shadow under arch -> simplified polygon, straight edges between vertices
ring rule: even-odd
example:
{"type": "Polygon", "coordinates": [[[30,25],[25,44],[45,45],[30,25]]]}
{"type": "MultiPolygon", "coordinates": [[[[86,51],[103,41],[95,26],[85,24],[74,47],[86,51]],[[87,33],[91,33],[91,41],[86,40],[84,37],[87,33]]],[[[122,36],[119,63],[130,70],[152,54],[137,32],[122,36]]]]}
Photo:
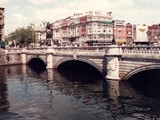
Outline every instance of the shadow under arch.
{"type": "Polygon", "coordinates": [[[42,59],[34,57],[35,58],[31,58],[27,63],[28,66],[35,71],[40,72],[46,69],[46,65],[44,61],[42,59]]]}
{"type": "Polygon", "coordinates": [[[85,58],[86,59],[82,58],[74,59],[71,57],[67,57],[69,58],[64,58],[60,60],[56,63],[55,68],[58,69],[58,67],[62,64],[66,62],[73,61],[78,62],[82,62],[91,66],[97,70],[100,74],[103,74],[102,69],[99,67],[101,66],[99,66],[95,63],[90,60],[85,58]]]}
{"type": "Polygon", "coordinates": [[[141,68],[140,68],[135,72],[133,71],[134,75],[133,73],[127,80],[128,84],[129,82],[130,84],[137,92],[138,93],[142,95],[147,97],[156,99],[160,100],[160,73],[159,75],[160,71],[160,65],[158,64],[154,65],[151,65],[145,66],[141,68]]]}
{"type": "Polygon", "coordinates": [[[28,63],[33,59],[37,59],[38,61],[38,59],[44,63],[46,65],[47,65],[47,61],[42,57],[41,57],[38,55],[34,55],[30,57],[27,59],[27,60],[26,64],[30,64],[28,63]]]}
{"type": "Polygon", "coordinates": [[[127,74],[128,75],[124,77],[124,80],[128,80],[130,78],[134,75],[141,72],[149,70],[153,70],[160,69],[160,64],[152,64],[154,65],[149,65],[143,66],[132,71],[127,74]]]}
{"type": "Polygon", "coordinates": [[[67,78],[68,80],[75,81],[83,83],[89,83],[95,81],[95,82],[101,78],[103,78],[103,76],[101,72],[100,73],[100,69],[98,69],[94,66],[92,65],[94,64],[89,64],[89,63],[84,61],[81,59],[76,60],[71,58],[64,58],[66,59],[61,59],[56,65],[56,67],[59,73],[63,76],[67,78]]]}

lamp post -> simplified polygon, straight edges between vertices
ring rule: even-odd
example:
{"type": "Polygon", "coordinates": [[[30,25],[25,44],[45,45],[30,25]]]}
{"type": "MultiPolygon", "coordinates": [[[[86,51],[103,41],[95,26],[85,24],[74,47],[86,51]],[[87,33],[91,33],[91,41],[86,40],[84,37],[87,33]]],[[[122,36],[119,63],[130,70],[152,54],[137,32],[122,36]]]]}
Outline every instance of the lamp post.
{"type": "MultiPolygon", "coordinates": [[[[35,38],[35,34],[34,36],[35,33],[34,30],[35,32],[35,27],[34,23],[32,23],[30,24],[31,28],[31,39],[33,43],[33,47],[37,46],[36,45],[36,41],[37,42],[35,38]],[[34,32],[34,33],[33,33],[33,32],[34,32]]],[[[27,45],[28,47],[28,42],[27,45]]]]}
{"type": "Polygon", "coordinates": [[[160,42],[160,31],[159,31],[157,36],[158,40],[158,45],[160,42]]]}
{"type": "Polygon", "coordinates": [[[116,45],[114,33],[114,25],[115,21],[113,19],[112,23],[113,27],[113,36],[112,41],[112,45],[116,45]]]}

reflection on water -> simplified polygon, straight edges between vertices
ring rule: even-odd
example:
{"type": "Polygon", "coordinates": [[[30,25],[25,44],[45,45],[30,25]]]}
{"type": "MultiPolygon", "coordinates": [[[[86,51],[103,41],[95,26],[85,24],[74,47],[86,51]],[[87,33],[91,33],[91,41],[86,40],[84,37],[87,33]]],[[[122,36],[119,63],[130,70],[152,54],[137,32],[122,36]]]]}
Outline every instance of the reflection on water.
{"type": "Polygon", "coordinates": [[[18,66],[10,66],[0,67],[0,119],[5,120],[56,120],[152,120],[156,120],[160,119],[160,102],[153,98],[146,96],[133,87],[132,88],[133,84],[125,81],[121,82],[111,81],[106,81],[105,79],[96,77],[96,76],[78,72],[64,71],[56,72],[58,71],[50,69],[42,71],[37,73],[26,66],[18,66]]]}
{"type": "Polygon", "coordinates": [[[8,91],[6,90],[8,90],[6,80],[6,74],[5,74],[3,69],[0,69],[0,112],[3,111],[8,111],[9,107],[8,95],[8,91]]]}
{"type": "Polygon", "coordinates": [[[160,70],[156,69],[158,70],[154,69],[156,70],[150,70],[144,71],[140,73],[136,74],[136,75],[129,79],[129,81],[134,88],[140,93],[148,97],[156,98],[156,99],[160,100],[160,86],[159,88],[160,84],[160,70]]]}

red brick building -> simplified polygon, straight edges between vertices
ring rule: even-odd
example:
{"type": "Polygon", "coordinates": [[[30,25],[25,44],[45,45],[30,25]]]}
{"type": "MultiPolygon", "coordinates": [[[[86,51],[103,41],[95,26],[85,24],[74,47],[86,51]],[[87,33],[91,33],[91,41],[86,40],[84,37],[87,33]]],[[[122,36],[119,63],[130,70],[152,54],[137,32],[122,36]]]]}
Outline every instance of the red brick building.
{"type": "Polygon", "coordinates": [[[132,43],[133,41],[133,25],[129,23],[127,23],[126,26],[126,42],[128,43],[132,43]]]}
{"type": "Polygon", "coordinates": [[[81,27],[80,35],[84,36],[85,35],[87,34],[87,30],[86,26],[87,28],[86,22],[87,24],[87,16],[83,16],[79,18],[80,22],[80,29],[81,27]]]}
{"type": "Polygon", "coordinates": [[[116,43],[117,44],[126,44],[126,28],[125,21],[123,20],[115,20],[114,32],[116,43]]]}
{"type": "Polygon", "coordinates": [[[153,24],[155,25],[148,26],[148,30],[147,35],[148,33],[148,39],[152,42],[156,43],[160,42],[160,24],[153,24]]]}

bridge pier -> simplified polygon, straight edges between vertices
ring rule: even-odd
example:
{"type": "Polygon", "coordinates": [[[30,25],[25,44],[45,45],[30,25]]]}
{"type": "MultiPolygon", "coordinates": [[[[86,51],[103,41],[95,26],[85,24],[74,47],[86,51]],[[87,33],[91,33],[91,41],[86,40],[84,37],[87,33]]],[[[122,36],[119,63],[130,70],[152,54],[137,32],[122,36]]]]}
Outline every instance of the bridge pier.
{"type": "Polygon", "coordinates": [[[107,77],[106,75],[107,80],[119,80],[120,79],[119,74],[119,66],[118,57],[108,57],[107,60],[107,77]]]}
{"type": "Polygon", "coordinates": [[[26,49],[24,48],[23,47],[21,56],[22,58],[22,64],[26,64],[27,63],[26,56],[26,49]]]}
{"type": "Polygon", "coordinates": [[[54,49],[48,48],[47,51],[47,67],[45,68],[49,69],[52,69],[53,67],[53,55],[54,49]]]}
{"type": "Polygon", "coordinates": [[[113,99],[117,99],[120,95],[120,88],[119,84],[120,86],[119,81],[107,80],[107,85],[108,93],[107,93],[109,97],[109,98],[113,99]]]}
{"type": "Polygon", "coordinates": [[[53,80],[53,76],[54,78],[53,73],[53,69],[47,69],[47,81],[49,81],[53,80]]]}
{"type": "Polygon", "coordinates": [[[117,45],[113,45],[109,47],[106,52],[106,55],[107,59],[106,57],[107,61],[107,75],[106,76],[107,80],[120,80],[119,73],[119,63],[118,58],[121,54],[121,52],[117,45]]]}

